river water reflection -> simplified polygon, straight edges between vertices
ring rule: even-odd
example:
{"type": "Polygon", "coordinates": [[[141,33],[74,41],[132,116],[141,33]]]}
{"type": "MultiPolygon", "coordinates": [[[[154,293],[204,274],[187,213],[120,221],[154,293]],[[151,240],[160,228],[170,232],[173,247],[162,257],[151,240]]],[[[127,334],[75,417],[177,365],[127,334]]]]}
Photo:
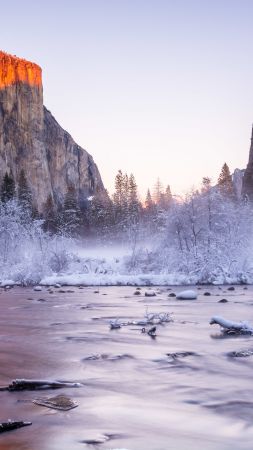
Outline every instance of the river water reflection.
{"type": "Polygon", "coordinates": [[[145,288],[141,288],[141,295],[134,295],[135,287],[103,287],[98,290],[94,288],[53,288],[53,294],[44,287],[42,292],[36,292],[31,288],[14,288],[8,291],[0,290],[0,384],[5,385],[16,378],[69,380],[83,383],[83,387],[74,389],[65,388],[58,391],[48,390],[38,395],[49,396],[66,394],[78,402],[79,407],[66,412],[49,409],[31,403],[38,393],[34,391],[10,392],[0,392],[0,421],[13,420],[32,420],[32,426],[0,434],[0,450],[74,450],[91,449],[112,450],[116,449],[139,450],[225,450],[252,449],[253,427],[253,384],[252,380],[253,356],[233,357],[230,352],[253,349],[253,337],[249,336],[224,338],[218,326],[210,326],[209,321],[212,315],[220,315],[232,320],[249,320],[253,325],[253,287],[236,286],[233,292],[226,287],[202,286],[198,291],[198,300],[180,301],[168,295],[183,289],[176,287],[155,289],[157,297],[144,297],[145,288]],[[145,333],[141,333],[141,327],[130,325],[117,330],[109,330],[109,321],[118,318],[124,322],[142,319],[146,311],[173,313],[173,322],[157,326],[157,336],[153,339],[145,333]],[[218,302],[226,298],[226,303],[218,302]],[[212,295],[203,295],[207,291],[212,295]]]}

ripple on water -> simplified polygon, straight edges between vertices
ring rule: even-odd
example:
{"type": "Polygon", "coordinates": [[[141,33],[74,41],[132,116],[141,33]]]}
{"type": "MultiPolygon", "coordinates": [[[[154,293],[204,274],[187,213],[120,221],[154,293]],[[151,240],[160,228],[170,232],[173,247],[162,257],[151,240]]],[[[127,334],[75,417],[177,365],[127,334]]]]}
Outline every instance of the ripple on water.
{"type": "MultiPolygon", "coordinates": [[[[93,437],[82,440],[79,441],[79,443],[93,446],[105,443],[109,441],[126,438],[130,437],[122,433],[106,433],[104,434],[99,434],[93,437]]],[[[125,449],[113,449],[116,450],[127,450],[125,449]]]]}
{"type": "Polygon", "coordinates": [[[206,408],[216,413],[229,416],[236,419],[240,419],[246,422],[251,424],[253,420],[253,402],[247,401],[235,400],[234,400],[226,402],[213,404],[202,405],[206,408]]]}
{"type": "Polygon", "coordinates": [[[95,354],[89,355],[83,358],[82,361],[82,362],[93,361],[103,360],[104,361],[119,361],[131,359],[135,359],[134,356],[133,356],[129,354],[117,354],[115,355],[109,354],[103,353],[105,354],[95,354]]]}

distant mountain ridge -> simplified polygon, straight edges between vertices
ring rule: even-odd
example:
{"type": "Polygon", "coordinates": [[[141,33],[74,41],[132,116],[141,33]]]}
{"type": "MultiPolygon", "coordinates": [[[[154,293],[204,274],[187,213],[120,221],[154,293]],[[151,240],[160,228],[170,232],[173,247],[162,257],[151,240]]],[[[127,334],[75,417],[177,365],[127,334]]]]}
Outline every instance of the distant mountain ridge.
{"type": "Polygon", "coordinates": [[[43,212],[43,206],[50,194],[56,206],[60,207],[64,200],[64,196],[70,186],[74,188],[80,206],[85,205],[87,198],[99,191],[105,191],[99,171],[90,154],[74,142],[71,136],[62,128],[43,104],[42,69],[36,64],[0,51],[0,178],[4,176],[5,172],[12,172],[16,183],[22,168],[25,172],[33,197],[35,204],[39,211],[43,212]]]}

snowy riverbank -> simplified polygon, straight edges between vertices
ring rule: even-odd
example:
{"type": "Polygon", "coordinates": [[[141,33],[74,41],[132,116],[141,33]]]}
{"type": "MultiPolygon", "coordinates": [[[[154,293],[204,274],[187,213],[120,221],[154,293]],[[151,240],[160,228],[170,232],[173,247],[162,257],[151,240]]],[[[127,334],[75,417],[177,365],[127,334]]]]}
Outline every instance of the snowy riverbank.
{"type": "Polygon", "coordinates": [[[238,272],[233,274],[221,273],[211,273],[204,279],[199,273],[195,274],[177,273],[179,272],[169,273],[164,272],[158,273],[132,273],[124,266],[123,262],[119,262],[112,264],[111,262],[99,261],[89,260],[85,260],[85,268],[80,270],[80,267],[72,267],[73,271],[59,272],[52,272],[49,268],[42,271],[35,272],[33,268],[27,267],[27,271],[23,270],[16,270],[12,267],[9,272],[5,269],[5,274],[0,281],[0,286],[4,287],[6,286],[21,285],[25,286],[29,285],[33,286],[37,285],[48,286],[52,286],[58,284],[62,286],[144,286],[182,286],[203,284],[222,285],[230,285],[253,284],[253,278],[250,274],[238,272]]]}

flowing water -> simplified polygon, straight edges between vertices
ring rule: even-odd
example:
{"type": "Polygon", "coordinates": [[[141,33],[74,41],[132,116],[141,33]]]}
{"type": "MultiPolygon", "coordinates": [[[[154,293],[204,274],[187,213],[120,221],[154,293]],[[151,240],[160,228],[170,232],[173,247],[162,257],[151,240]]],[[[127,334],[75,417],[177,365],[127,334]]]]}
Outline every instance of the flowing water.
{"type": "Polygon", "coordinates": [[[83,383],[83,387],[41,391],[0,392],[0,422],[11,420],[32,420],[32,426],[0,434],[0,450],[80,450],[85,449],[112,450],[116,449],[139,450],[225,450],[252,449],[253,429],[253,384],[252,380],[253,360],[253,335],[224,337],[217,325],[208,325],[212,315],[219,315],[232,320],[248,320],[253,323],[253,287],[237,286],[233,292],[225,287],[204,286],[198,289],[198,300],[181,301],[167,295],[183,288],[156,288],[157,296],[148,298],[144,296],[145,288],[141,289],[141,295],[135,296],[133,287],[102,287],[97,293],[95,288],[53,288],[53,294],[44,287],[42,292],[36,292],[31,288],[16,288],[0,291],[0,385],[7,385],[14,378],[69,380],[83,383]],[[141,332],[141,326],[129,325],[117,330],[110,330],[109,321],[118,318],[124,322],[142,319],[148,307],[148,312],[160,312],[173,313],[173,322],[157,325],[157,336],[153,338],[141,332]],[[46,408],[32,403],[33,398],[67,394],[78,403],[79,407],[65,412],[46,408]],[[248,350],[247,356],[235,357],[230,352],[248,350]],[[228,303],[218,303],[222,299],[227,299],[228,303]],[[168,352],[178,355],[167,356],[168,352]],[[211,295],[203,295],[207,290],[211,295]]]}

